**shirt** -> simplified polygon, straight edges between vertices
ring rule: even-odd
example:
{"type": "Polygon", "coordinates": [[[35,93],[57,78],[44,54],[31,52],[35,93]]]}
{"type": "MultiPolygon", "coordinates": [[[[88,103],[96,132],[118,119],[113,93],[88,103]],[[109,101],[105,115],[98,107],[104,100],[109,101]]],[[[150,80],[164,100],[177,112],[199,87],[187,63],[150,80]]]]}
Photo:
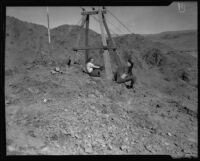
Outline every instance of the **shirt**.
{"type": "Polygon", "coordinates": [[[97,68],[98,67],[94,65],[94,64],[90,62],[88,63],[87,63],[86,67],[88,72],[91,73],[93,70],[93,68],[97,68]]]}
{"type": "Polygon", "coordinates": [[[128,75],[125,73],[123,73],[121,76],[122,80],[123,79],[128,75]]]}

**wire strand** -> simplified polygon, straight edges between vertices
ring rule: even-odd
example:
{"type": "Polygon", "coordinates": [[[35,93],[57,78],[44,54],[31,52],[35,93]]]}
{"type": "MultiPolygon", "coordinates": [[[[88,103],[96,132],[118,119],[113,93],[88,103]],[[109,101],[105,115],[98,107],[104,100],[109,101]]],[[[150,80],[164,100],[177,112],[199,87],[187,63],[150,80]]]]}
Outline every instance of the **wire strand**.
{"type": "Polygon", "coordinates": [[[78,27],[80,22],[81,22],[82,16],[76,24],[78,27]]]}
{"type": "MultiPolygon", "coordinates": [[[[107,22],[113,26],[117,31],[117,32],[121,32],[123,34],[126,32],[124,31],[123,30],[120,26],[115,25],[113,21],[111,22],[112,21],[108,20],[108,17],[106,17],[107,22]]],[[[99,22],[99,20],[93,15],[91,15],[95,20],[99,22]]],[[[85,10],[85,8],[81,7],[79,7],[83,10],[85,10]]],[[[96,7],[91,6],[92,9],[96,7]]],[[[97,9],[100,10],[100,7],[97,9]]],[[[119,34],[115,34],[118,35],[119,37],[119,34]]],[[[113,33],[115,33],[114,30],[113,33]]],[[[110,30],[111,30],[111,29],[110,28],[110,30]]]]}
{"type": "Polygon", "coordinates": [[[131,34],[132,32],[125,26],[127,25],[125,25],[115,16],[108,10],[109,14],[111,14],[123,27],[127,29],[126,30],[130,32],[131,34]]]}
{"type": "MultiPolygon", "coordinates": [[[[119,30],[116,26],[109,21],[108,22],[108,18],[106,18],[106,21],[117,29],[119,30]]],[[[95,20],[99,22],[99,21],[93,14],[92,16],[95,20]]],[[[111,31],[118,36],[120,36],[113,31],[113,30],[109,29],[111,31]]],[[[120,32],[122,32],[121,29],[120,32]]]]}
{"type": "Polygon", "coordinates": [[[122,29],[118,26],[113,23],[113,20],[112,23],[110,19],[107,19],[107,22],[112,25],[115,29],[119,31],[123,34],[124,33],[123,29],[122,29]]]}
{"type": "MultiPolygon", "coordinates": [[[[93,17],[95,21],[99,22],[99,21],[93,14],[92,17],[93,17]]],[[[110,31],[114,34],[118,36],[119,36],[119,35],[109,28],[110,31]]]]}

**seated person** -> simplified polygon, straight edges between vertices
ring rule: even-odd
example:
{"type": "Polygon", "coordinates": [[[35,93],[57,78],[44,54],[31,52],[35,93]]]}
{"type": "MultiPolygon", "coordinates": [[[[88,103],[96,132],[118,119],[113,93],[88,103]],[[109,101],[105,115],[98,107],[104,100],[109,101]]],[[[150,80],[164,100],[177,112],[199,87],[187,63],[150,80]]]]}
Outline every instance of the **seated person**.
{"type": "Polygon", "coordinates": [[[101,67],[99,66],[94,65],[94,59],[92,58],[90,58],[86,64],[86,68],[89,75],[95,77],[100,77],[100,71],[101,67]]]}
{"type": "Polygon", "coordinates": [[[135,83],[136,79],[136,78],[133,74],[132,72],[133,64],[129,59],[127,62],[128,67],[126,67],[118,68],[116,74],[115,72],[114,78],[117,83],[123,83],[130,82],[130,86],[126,86],[129,88],[133,88],[133,84],[135,83]]]}
{"type": "Polygon", "coordinates": [[[133,67],[133,63],[130,58],[129,60],[128,58],[127,63],[127,74],[129,75],[133,75],[132,71],[133,67]]]}

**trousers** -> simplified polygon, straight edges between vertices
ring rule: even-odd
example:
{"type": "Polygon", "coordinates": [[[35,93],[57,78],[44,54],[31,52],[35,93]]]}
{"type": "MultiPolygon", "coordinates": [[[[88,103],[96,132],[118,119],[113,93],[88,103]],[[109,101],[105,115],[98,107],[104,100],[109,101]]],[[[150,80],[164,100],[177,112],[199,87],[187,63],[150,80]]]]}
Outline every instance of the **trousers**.
{"type": "Polygon", "coordinates": [[[96,77],[100,77],[100,69],[92,69],[94,70],[90,73],[87,73],[91,76],[96,77]]]}
{"type": "Polygon", "coordinates": [[[130,82],[130,88],[133,88],[133,85],[136,81],[136,77],[133,75],[129,75],[127,76],[123,79],[120,77],[117,78],[116,82],[119,83],[123,83],[130,82]]]}

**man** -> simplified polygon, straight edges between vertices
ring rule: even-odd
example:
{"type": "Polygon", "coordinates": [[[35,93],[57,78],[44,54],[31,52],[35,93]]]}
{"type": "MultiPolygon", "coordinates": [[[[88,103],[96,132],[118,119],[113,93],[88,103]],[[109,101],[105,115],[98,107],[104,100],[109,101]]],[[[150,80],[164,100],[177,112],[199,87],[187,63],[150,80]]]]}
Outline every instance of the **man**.
{"type": "Polygon", "coordinates": [[[136,79],[137,78],[133,75],[132,70],[133,66],[133,62],[129,59],[128,61],[127,59],[127,65],[126,67],[118,68],[116,73],[115,74],[115,81],[118,83],[123,83],[130,82],[130,83],[129,87],[127,84],[127,88],[133,88],[133,84],[135,83],[136,79]]]}
{"type": "Polygon", "coordinates": [[[127,63],[127,74],[129,75],[133,75],[132,71],[133,67],[133,63],[130,58],[129,60],[128,58],[127,63]]]}
{"type": "Polygon", "coordinates": [[[99,66],[94,65],[94,59],[93,58],[89,58],[88,62],[86,64],[86,68],[89,75],[95,77],[100,77],[100,71],[101,67],[99,66]]]}

